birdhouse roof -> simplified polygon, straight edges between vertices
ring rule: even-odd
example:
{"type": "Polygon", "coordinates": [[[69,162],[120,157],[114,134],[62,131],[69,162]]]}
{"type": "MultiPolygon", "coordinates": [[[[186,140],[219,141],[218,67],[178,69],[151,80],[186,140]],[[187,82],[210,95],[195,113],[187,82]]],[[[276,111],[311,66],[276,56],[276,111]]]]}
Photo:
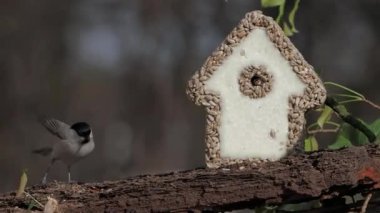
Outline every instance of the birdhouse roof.
{"type": "Polygon", "coordinates": [[[239,44],[245,38],[255,29],[260,28],[264,29],[272,42],[286,60],[288,60],[294,71],[301,81],[307,85],[305,96],[308,96],[306,106],[308,108],[313,108],[320,105],[324,102],[326,94],[323,84],[311,65],[306,61],[298,50],[284,33],[280,26],[270,17],[263,15],[261,11],[253,11],[246,14],[244,18],[240,22],[225,39],[207,59],[200,69],[196,72],[188,83],[187,92],[190,99],[200,106],[208,100],[204,100],[204,96],[207,92],[205,88],[205,83],[214,73],[220,65],[222,65],[224,60],[233,53],[233,48],[239,44]]]}

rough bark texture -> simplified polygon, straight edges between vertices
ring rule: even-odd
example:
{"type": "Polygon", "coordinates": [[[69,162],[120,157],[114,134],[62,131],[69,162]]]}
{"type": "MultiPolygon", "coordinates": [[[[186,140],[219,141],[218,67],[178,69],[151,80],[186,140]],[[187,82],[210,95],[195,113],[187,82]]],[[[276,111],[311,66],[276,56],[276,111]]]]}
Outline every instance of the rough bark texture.
{"type": "MultiPolygon", "coordinates": [[[[251,208],[265,204],[295,203],[319,198],[322,202],[359,192],[366,192],[377,189],[380,181],[380,151],[376,145],[371,145],[362,147],[355,147],[334,151],[320,151],[309,154],[289,156],[281,161],[264,163],[261,168],[245,169],[240,170],[236,168],[224,169],[200,169],[164,174],[139,176],[119,181],[96,183],[75,184],[53,183],[43,186],[39,185],[30,187],[25,190],[42,203],[46,202],[48,195],[58,200],[60,209],[64,212],[112,212],[116,211],[159,212],[180,212],[192,210],[213,211],[221,211],[234,209],[251,208]]],[[[7,211],[12,211],[18,208],[26,209],[30,202],[30,198],[14,198],[15,193],[8,193],[0,196],[0,212],[7,211]]]]}

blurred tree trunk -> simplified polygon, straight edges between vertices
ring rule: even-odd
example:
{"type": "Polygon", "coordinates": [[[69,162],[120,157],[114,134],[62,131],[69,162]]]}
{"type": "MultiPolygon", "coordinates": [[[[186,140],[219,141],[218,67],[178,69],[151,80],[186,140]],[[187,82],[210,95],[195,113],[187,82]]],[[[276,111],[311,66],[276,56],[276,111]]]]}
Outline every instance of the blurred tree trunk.
{"type": "Polygon", "coordinates": [[[62,74],[65,70],[66,47],[65,40],[67,23],[69,19],[71,1],[13,1],[9,0],[2,3],[0,15],[0,22],[2,29],[0,33],[0,40],[5,41],[2,45],[0,55],[0,67],[1,73],[0,84],[2,88],[0,92],[2,99],[2,103],[0,111],[1,122],[8,122],[7,119],[15,119],[14,115],[20,112],[27,114],[36,113],[38,110],[46,112],[46,109],[37,109],[45,105],[43,101],[49,101],[49,105],[53,104],[56,108],[64,104],[62,103],[55,103],[54,100],[59,100],[59,95],[61,91],[57,91],[62,81],[62,74]]]}

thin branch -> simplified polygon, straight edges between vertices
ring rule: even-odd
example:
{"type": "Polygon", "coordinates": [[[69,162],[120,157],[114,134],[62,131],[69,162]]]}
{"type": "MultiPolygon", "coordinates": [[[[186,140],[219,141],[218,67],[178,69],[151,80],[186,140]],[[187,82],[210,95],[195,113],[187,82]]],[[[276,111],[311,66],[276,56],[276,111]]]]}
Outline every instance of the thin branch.
{"type": "Polygon", "coordinates": [[[351,100],[347,100],[345,101],[339,102],[340,104],[354,102],[359,101],[363,101],[369,104],[373,107],[379,110],[380,110],[380,105],[378,105],[371,101],[367,99],[366,98],[365,96],[349,88],[339,84],[332,82],[325,82],[324,84],[328,86],[328,85],[337,87],[355,95],[343,94],[332,94],[329,96],[336,97],[341,97],[352,98],[351,100]]]}
{"type": "Polygon", "coordinates": [[[366,197],[366,198],[361,209],[360,213],[365,213],[368,206],[370,200],[372,196],[372,193],[369,193],[366,197]]]}
{"type": "Polygon", "coordinates": [[[361,94],[351,89],[349,89],[349,88],[339,84],[332,82],[326,82],[323,84],[328,85],[334,86],[349,92],[352,94],[354,94],[364,99],[365,98],[364,95],[361,94]]]}
{"type": "Polygon", "coordinates": [[[361,101],[362,98],[356,95],[343,94],[339,93],[338,94],[334,93],[332,94],[330,94],[330,96],[337,97],[342,97],[347,98],[356,99],[360,98],[361,101]]]}
{"type": "Polygon", "coordinates": [[[339,104],[345,104],[349,103],[360,102],[364,100],[362,99],[350,99],[352,100],[339,101],[339,104]]]}
{"type": "MultiPolygon", "coordinates": [[[[313,131],[315,130],[319,130],[322,128],[320,128],[318,123],[316,122],[312,124],[307,128],[307,132],[313,131]],[[312,128],[315,128],[313,127],[317,127],[316,129],[312,130],[312,128]]],[[[340,124],[337,123],[332,121],[328,121],[324,123],[335,127],[339,129],[340,128],[340,124]]]]}
{"type": "Polygon", "coordinates": [[[333,109],[339,116],[342,120],[349,124],[363,133],[368,138],[369,142],[373,142],[376,140],[376,136],[373,132],[364,122],[357,118],[351,115],[347,110],[345,106],[341,104],[332,97],[328,96],[326,99],[325,104],[333,109]]]}
{"type": "Polygon", "coordinates": [[[41,203],[30,194],[26,192],[23,193],[28,197],[29,197],[42,208],[44,208],[44,205],[41,203]]]}
{"type": "Polygon", "coordinates": [[[369,104],[373,107],[379,110],[380,110],[380,106],[367,99],[364,99],[363,101],[369,104]]]}
{"type": "Polygon", "coordinates": [[[332,129],[322,129],[308,130],[308,134],[324,133],[335,133],[339,131],[339,127],[332,129]]]}

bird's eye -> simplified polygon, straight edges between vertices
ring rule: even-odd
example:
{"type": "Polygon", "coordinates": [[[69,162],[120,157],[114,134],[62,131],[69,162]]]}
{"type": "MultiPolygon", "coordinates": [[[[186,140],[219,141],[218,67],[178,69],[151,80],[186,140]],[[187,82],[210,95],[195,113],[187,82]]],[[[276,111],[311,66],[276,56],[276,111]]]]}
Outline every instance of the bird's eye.
{"type": "Polygon", "coordinates": [[[91,130],[80,130],[82,131],[77,131],[78,135],[84,137],[89,136],[91,132],[91,130]]]}
{"type": "Polygon", "coordinates": [[[85,137],[86,136],[90,135],[91,131],[92,130],[88,130],[84,132],[85,137]]]}

